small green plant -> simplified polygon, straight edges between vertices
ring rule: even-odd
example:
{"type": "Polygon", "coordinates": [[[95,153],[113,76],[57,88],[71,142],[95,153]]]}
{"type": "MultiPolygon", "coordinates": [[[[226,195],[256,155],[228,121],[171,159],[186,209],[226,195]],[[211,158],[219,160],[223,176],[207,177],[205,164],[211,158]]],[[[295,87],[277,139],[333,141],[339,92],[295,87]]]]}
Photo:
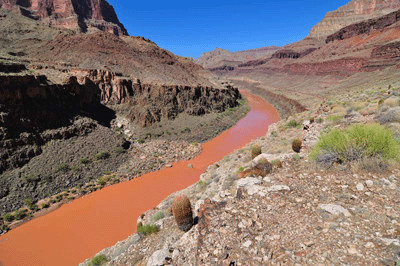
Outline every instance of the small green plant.
{"type": "Polygon", "coordinates": [[[119,147],[114,150],[116,154],[122,154],[126,152],[126,151],[123,147],[119,147]]]}
{"type": "Polygon", "coordinates": [[[243,171],[244,171],[245,168],[242,166],[241,165],[238,169],[238,171],[239,173],[243,171]]]}
{"type": "Polygon", "coordinates": [[[145,140],[143,139],[138,139],[138,143],[141,144],[145,143],[145,140]]]}
{"type": "Polygon", "coordinates": [[[379,124],[375,123],[376,124],[360,125],[354,125],[349,127],[344,130],[337,129],[333,129],[321,136],[310,155],[311,159],[324,164],[331,165],[335,162],[343,163],[347,162],[358,161],[368,158],[378,158],[383,162],[387,162],[390,160],[400,161],[399,157],[400,145],[395,139],[391,130],[386,128],[379,124]]]}
{"type": "Polygon", "coordinates": [[[343,116],[339,115],[332,115],[334,116],[330,116],[326,119],[329,121],[333,123],[333,124],[337,124],[340,123],[341,120],[342,122],[343,116]]]}
{"type": "Polygon", "coordinates": [[[108,262],[108,258],[104,254],[101,254],[94,256],[90,261],[88,265],[91,266],[99,266],[107,262],[108,262]]]}
{"type": "Polygon", "coordinates": [[[17,210],[14,214],[15,219],[17,220],[21,220],[25,218],[26,216],[26,212],[23,210],[17,210]]]}
{"type": "Polygon", "coordinates": [[[60,164],[57,168],[57,172],[63,172],[65,173],[69,171],[70,170],[70,166],[68,164],[64,163],[60,164]]]}
{"type": "Polygon", "coordinates": [[[39,177],[35,176],[37,175],[32,174],[31,175],[25,176],[23,178],[26,182],[30,183],[35,182],[39,180],[39,177]]]}
{"type": "Polygon", "coordinates": [[[271,136],[273,137],[277,137],[278,135],[276,131],[271,131],[271,136]]]}
{"type": "Polygon", "coordinates": [[[296,120],[292,120],[286,123],[287,128],[288,127],[295,128],[300,126],[300,122],[299,124],[296,120]]]}
{"type": "Polygon", "coordinates": [[[274,159],[276,160],[272,160],[271,163],[274,167],[278,168],[282,168],[283,166],[282,161],[278,159],[274,159]]]}
{"type": "Polygon", "coordinates": [[[300,155],[298,154],[294,154],[293,157],[294,160],[300,160],[300,155]]]}
{"type": "Polygon", "coordinates": [[[106,159],[110,157],[110,153],[106,151],[102,151],[104,152],[101,152],[95,155],[95,158],[98,160],[102,160],[106,159]]]}
{"type": "Polygon", "coordinates": [[[185,232],[189,231],[190,229],[193,225],[193,214],[190,201],[188,197],[184,195],[179,195],[181,196],[178,196],[174,199],[172,209],[173,207],[173,214],[177,223],[178,227],[185,232]]]}
{"type": "Polygon", "coordinates": [[[261,146],[259,145],[254,145],[253,147],[252,145],[251,154],[251,158],[253,159],[262,153],[261,148],[261,146]]]}
{"type": "Polygon", "coordinates": [[[48,207],[50,206],[49,203],[42,203],[41,206],[42,209],[50,208],[48,207]]]}
{"type": "Polygon", "coordinates": [[[30,209],[31,207],[32,206],[34,202],[33,203],[33,199],[29,198],[27,199],[25,199],[24,202],[30,209]]]}
{"type": "Polygon", "coordinates": [[[380,99],[378,102],[378,106],[381,107],[383,105],[384,101],[384,99],[380,99]]]}
{"type": "Polygon", "coordinates": [[[101,186],[105,186],[106,182],[107,181],[102,180],[104,179],[100,177],[97,179],[97,183],[101,186]]]}
{"type": "Polygon", "coordinates": [[[92,161],[90,159],[85,157],[86,158],[81,158],[80,161],[81,164],[85,164],[85,165],[90,163],[92,161]]]}
{"type": "Polygon", "coordinates": [[[160,211],[156,213],[151,219],[151,220],[153,223],[159,220],[164,218],[165,217],[164,212],[160,211]]]}
{"type": "Polygon", "coordinates": [[[272,165],[267,159],[263,158],[259,159],[255,167],[254,168],[257,172],[256,171],[256,175],[260,175],[264,176],[271,173],[272,171],[272,165]]]}
{"type": "Polygon", "coordinates": [[[323,118],[319,117],[316,121],[318,123],[323,123],[324,122],[323,118]]]}
{"type": "Polygon", "coordinates": [[[293,140],[292,143],[292,148],[294,152],[299,153],[301,149],[302,143],[301,139],[297,138],[293,140]]]}
{"type": "Polygon", "coordinates": [[[9,226],[5,224],[4,224],[0,226],[0,230],[5,232],[10,230],[9,226]]]}
{"type": "Polygon", "coordinates": [[[155,233],[159,232],[158,231],[158,228],[154,225],[142,225],[137,228],[137,233],[143,234],[147,236],[148,235],[155,233]]]}
{"type": "Polygon", "coordinates": [[[12,222],[14,220],[14,216],[10,213],[5,213],[3,216],[4,221],[8,222],[12,222]]]}

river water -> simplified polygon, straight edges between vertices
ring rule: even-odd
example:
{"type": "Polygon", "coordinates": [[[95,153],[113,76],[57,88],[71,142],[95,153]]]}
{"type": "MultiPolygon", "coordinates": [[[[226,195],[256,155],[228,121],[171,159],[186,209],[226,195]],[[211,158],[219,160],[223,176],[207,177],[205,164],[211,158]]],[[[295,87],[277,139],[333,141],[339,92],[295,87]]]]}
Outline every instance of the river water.
{"type": "Polygon", "coordinates": [[[193,160],[174,163],[172,168],[167,168],[147,174],[133,180],[108,187],[73,201],[46,215],[37,218],[19,227],[0,237],[0,266],[40,266],[62,266],[76,265],[105,248],[125,239],[136,231],[136,220],[141,213],[156,206],[171,193],[185,188],[199,180],[199,176],[204,172],[208,166],[218,161],[235,150],[242,147],[253,139],[265,135],[269,125],[279,120],[279,116],[276,110],[271,105],[261,98],[246,91],[240,91],[248,100],[251,109],[248,114],[233,127],[206,143],[202,144],[203,152],[193,160]],[[188,168],[187,164],[193,164],[193,169],[188,168]]]}

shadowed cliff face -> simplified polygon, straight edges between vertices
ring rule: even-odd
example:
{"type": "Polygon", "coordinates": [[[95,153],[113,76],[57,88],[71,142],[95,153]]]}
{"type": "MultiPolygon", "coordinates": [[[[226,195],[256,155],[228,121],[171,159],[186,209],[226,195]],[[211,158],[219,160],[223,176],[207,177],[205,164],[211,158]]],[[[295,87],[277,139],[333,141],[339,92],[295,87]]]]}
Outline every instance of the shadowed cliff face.
{"type": "Polygon", "coordinates": [[[109,3],[104,0],[82,0],[84,1],[73,0],[0,0],[0,7],[4,9],[12,10],[28,17],[38,19],[53,26],[79,30],[85,32],[90,31],[94,28],[104,31],[112,33],[118,36],[121,35],[128,35],[127,31],[119,20],[114,9],[109,3]]]}
{"type": "Polygon", "coordinates": [[[311,37],[322,37],[322,38],[334,33],[342,28],[352,24],[357,23],[361,21],[378,17],[382,16],[394,11],[400,7],[400,0],[354,0],[343,6],[338,9],[339,10],[329,12],[325,15],[324,19],[312,28],[309,35],[311,37]]]}

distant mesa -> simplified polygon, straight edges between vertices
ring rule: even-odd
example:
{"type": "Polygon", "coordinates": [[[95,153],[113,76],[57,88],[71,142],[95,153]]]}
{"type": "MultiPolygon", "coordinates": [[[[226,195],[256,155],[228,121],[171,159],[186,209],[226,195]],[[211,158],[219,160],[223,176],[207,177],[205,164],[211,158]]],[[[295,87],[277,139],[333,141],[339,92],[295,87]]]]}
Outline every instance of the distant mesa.
{"type": "Polygon", "coordinates": [[[51,26],[66,28],[76,30],[83,32],[90,32],[95,30],[99,30],[111,33],[118,36],[129,34],[118,18],[113,7],[105,0],[19,0],[0,0],[0,8],[11,10],[20,14],[46,23],[51,26]]]}

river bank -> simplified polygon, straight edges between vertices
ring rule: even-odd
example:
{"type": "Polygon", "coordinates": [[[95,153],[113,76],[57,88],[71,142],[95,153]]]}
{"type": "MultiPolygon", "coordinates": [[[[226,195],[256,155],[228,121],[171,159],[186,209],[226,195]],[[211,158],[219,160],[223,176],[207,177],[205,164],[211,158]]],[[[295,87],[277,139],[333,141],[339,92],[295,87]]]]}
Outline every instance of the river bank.
{"type": "Polygon", "coordinates": [[[160,171],[144,175],[133,180],[102,189],[65,205],[53,212],[32,221],[10,232],[6,236],[2,236],[0,240],[8,239],[0,244],[0,256],[4,265],[67,265],[76,264],[105,247],[110,246],[132,234],[136,229],[136,219],[143,212],[156,206],[163,199],[175,191],[182,189],[196,182],[209,165],[219,160],[236,149],[241,147],[253,139],[265,134],[269,124],[279,120],[278,115],[273,107],[260,98],[244,92],[252,109],[245,118],[239,121],[236,126],[224,132],[213,140],[202,145],[203,151],[199,156],[192,160],[172,164],[173,168],[166,168],[160,171]],[[188,168],[188,164],[192,164],[194,168],[188,168]]]}

